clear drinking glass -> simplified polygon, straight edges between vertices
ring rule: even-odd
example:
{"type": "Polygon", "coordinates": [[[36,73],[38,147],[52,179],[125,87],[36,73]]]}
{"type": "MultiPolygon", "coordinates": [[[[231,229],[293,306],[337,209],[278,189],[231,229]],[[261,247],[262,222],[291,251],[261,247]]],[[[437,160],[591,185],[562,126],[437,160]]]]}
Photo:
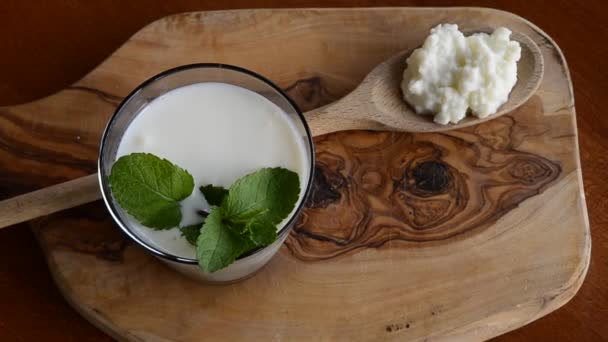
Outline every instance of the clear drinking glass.
{"type": "Polygon", "coordinates": [[[296,222],[311,188],[314,169],[314,148],[311,134],[302,113],[295,104],[280,88],[264,77],[248,70],[230,65],[205,63],[181,66],[161,73],[144,82],[129,94],[118,107],[108,123],[102,137],[98,164],[100,185],[104,201],[111,215],[122,231],[143,248],[174,269],[195,279],[206,282],[219,283],[234,282],[249,277],[264,266],[280,248],[296,222]],[[221,82],[246,88],[263,96],[283,110],[288,119],[293,123],[306,148],[306,156],[309,162],[309,173],[305,179],[303,198],[287,223],[278,233],[277,240],[270,245],[251,252],[239,258],[229,266],[213,273],[204,272],[199,268],[197,260],[182,257],[170,254],[146,242],[133,232],[126,214],[113,199],[109,185],[108,178],[121,140],[127,128],[145,106],[156,98],[176,88],[202,82],[221,82]]]}

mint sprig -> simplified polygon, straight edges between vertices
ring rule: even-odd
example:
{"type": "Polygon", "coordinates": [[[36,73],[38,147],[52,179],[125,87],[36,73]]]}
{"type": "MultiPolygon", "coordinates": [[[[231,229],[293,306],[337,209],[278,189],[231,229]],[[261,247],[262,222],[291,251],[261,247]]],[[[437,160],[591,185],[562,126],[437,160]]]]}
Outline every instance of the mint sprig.
{"type": "Polygon", "coordinates": [[[196,253],[199,265],[205,272],[213,272],[225,267],[232,263],[237,257],[251,249],[253,246],[247,238],[235,232],[225,224],[221,207],[212,209],[210,214],[206,219],[196,243],[196,253]]]}
{"type": "Polygon", "coordinates": [[[201,268],[210,273],[225,267],[234,261],[238,256],[255,248],[268,245],[276,240],[276,227],[293,209],[298,198],[300,190],[299,178],[297,174],[284,168],[264,168],[239,179],[231,186],[225,198],[221,201],[221,205],[212,209],[201,230],[197,243],[197,254],[201,268]],[[216,219],[210,220],[212,214],[216,214],[216,219]]]}
{"type": "Polygon", "coordinates": [[[109,177],[110,185],[114,197],[120,206],[142,224],[153,229],[167,229],[177,226],[181,220],[180,202],[192,193],[194,186],[193,177],[186,171],[166,160],[151,154],[141,153],[135,153],[120,158],[114,163],[109,177]]]}
{"type": "Polygon", "coordinates": [[[299,195],[299,179],[297,174],[282,168],[264,168],[245,176],[236,181],[230,188],[226,201],[222,206],[225,210],[225,215],[231,222],[236,223],[248,222],[253,219],[259,220],[263,220],[275,225],[282,221],[292,210],[299,195]]]}
{"type": "MultiPolygon", "coordinates": [[[[196,254],[201,268],[207,272],[213,272],[228,266],[241,255],[259,247],[267,246],[276,240],[276,226],[291,213],[299,196],[300,190],[299,178],[297,174],[287,169],[277,168],[264,168],[240,178],[227,190],[221,187],[210,185],[202,186],[200,190],[211,207],[211,211],[203,222],[179,228],[183,237],[196,247],[196,254]]],[[[165,229],[179,226],[181,219],[180,202],[192,193],[194,186],[192,176],[186,171],[166,160],[150,154],[136,153],[119,158],[113,166],[110,178],[110,186],[117,201],[123,209],[144,225],[154,229],[165,229]]]]}

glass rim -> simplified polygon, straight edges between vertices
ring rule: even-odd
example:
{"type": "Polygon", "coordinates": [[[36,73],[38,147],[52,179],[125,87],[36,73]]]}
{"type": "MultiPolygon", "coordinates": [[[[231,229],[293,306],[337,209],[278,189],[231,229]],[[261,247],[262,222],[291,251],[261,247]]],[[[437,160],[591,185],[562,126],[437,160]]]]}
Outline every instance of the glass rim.
{"type": "MultiPolygon", "coordinates": [[[[143,89],[153,83],[173,74],[193,69],[203,69],[207,68],[226,69],[250,76],[268,85],[287,101],[296,113],[305,130],[308,145],[311,155],[309,165],[309,175],[303,195],[293,214],[277,234],[277,242],[284,235],[295,222],[302,210],[311,191],[314,178],[315,164],[315,151],[313,139],[309,126],[302,112],[295,102],[277,85],[262,75],[247,69],[233,65],[220,63],[194,63],[178,66],[161,72],[147,79],[130,92],[119,104],[108,121],[102,135],[99,151],[98,166],[98,179],[103,200],[113,220],[125,234],[139,245],[154,255],[170,261],[185,264],[199,264],[197,259],[181,257],[164,251],[148,243],[131,231],[128,226],[120,217],[114,202],[111,198],[111,193],[104,168],[105,164],[102,159],[103,154],[106,148],[106,142],[112,126],[126,104],[130,100],[143,89]]],[[[235,262],[248,258],[262,251],[273,244],[257,248],[238,257],[235,262]]]]}

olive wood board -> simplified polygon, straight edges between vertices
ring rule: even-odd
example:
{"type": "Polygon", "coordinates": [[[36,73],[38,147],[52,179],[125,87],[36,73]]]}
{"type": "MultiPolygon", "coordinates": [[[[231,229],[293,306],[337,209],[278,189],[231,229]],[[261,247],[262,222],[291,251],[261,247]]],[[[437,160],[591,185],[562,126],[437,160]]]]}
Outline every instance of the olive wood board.
{"type": "Polygon", "coordinates": [[[129,341],[332,340],[482,340],[518,328],[562,306],[578,291],[588,269],[591,243],[581,176],[573,95],[568,68],[559,47],[542,31],[526,20],[507,12],[477,8],[364,8],[355,9],[271,9],[186,13],[161,19],[144,27],[87,76],[61,92],[30,103],[0,108],[0,156],[3,198],[95,172],[101,131],[121,99],[140,83],[160,71],[193,62],[218,62],[238,65],[265,75],[287,91],[304,111],[330,103],[351,91],[374,66],[399,51],[419,46],[433,25],[456,22],[464,30],[502,26],[526,34],[540,46],[545,62],[544,78],[536,94],[518,110],[483,124],[450,132],[419,134],[361,131],[340,132],[315,138],[317,167],[312,195],[298,224],[279,253],[261,272],[244,282],[222,286],[201,285],[173,271],[122,236],[100,201],[30,222],[43,249],[56,284],[70,304],[88,320],[117,339],[129,341]]]}

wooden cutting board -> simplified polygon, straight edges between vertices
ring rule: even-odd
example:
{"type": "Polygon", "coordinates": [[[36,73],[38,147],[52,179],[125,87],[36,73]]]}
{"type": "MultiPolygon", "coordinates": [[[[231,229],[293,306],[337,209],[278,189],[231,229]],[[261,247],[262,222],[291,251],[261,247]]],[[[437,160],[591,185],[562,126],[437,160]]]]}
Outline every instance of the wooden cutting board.
{"type": "Polygon", "coordinates": [[[25,105],[0,108],[0,174],[6,197],[94,172],[101,129],[123,96],[148,77],[176,65],[198,62],[219,62],[240,65],[267,76],[282,87],[306,110],[331,102],[347,93],[378,63],[399,50],[418,46],[433,26],[447,21],[468,29],[503,25],[531,36],[541,47],[546,64],[543,84],[529,102],[515,112],[478,126],[442,134],[403,134],[383,132],[345,132],[316,138],[318,165],[314,191],[302,219],[279,254],[257,276],[236,285],[205,286],[178,275],[126,239],[113,224],[101,201],[31,222],[58,287],[74,308],[96,325],[118,339],[134,341],[265,340],[382,340],[486,339],[521,326],[560,307],[577,293],[589,265],[590,237],[581,177],[572,87],[565,60],[556,44],[536,26],[510,13],[486,9],[468,8],[441,9],[382,8],[378,9],[324,9],[248,10],[180,14],[147,25],[80,82],[54,95],[25,105]]]}

